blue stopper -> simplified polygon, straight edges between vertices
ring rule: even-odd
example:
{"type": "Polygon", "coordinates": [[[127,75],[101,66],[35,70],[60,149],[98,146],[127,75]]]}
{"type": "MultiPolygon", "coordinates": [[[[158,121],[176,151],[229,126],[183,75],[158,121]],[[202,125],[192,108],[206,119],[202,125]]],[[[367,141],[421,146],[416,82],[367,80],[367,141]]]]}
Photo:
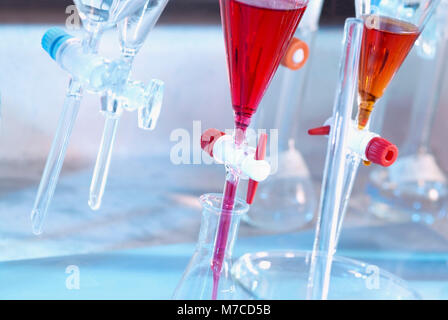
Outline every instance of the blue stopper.
{"type": "Polygon", "coordinates": [[[56,54],[59,48],[64,42],[73,37],[60,28],[56,27],[52,27],[54,28],[51,28],[46,32],[42,38],[42,42],[41,43],[44,50],[50,55],[53,60],[55,60],[56,56],[56,54]]]}

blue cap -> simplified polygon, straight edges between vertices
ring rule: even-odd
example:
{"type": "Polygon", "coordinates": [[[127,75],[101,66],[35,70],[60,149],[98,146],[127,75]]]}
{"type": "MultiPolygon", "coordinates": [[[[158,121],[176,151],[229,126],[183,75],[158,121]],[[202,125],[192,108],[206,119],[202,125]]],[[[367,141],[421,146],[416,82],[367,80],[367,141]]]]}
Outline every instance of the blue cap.
{"type": "Polygon", "coordinates": [[[50,55],[52,59],[56,59],[56,54],[60,46],[67,40],[73,37],[60,28],[56,27],[53,27],[48,30],[44,35],[41,43],[44,50],[50,55]]]}

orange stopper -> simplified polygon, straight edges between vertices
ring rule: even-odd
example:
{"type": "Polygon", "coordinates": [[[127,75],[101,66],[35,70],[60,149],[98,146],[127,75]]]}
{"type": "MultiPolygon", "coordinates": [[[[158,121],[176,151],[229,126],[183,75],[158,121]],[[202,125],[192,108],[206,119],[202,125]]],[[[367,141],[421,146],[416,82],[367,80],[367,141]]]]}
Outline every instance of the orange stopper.
{"type": "Polygon", "coordinates": [[[290,43],[286,52],[286,53],[281,62],[282,65],[292,70],[297,70],[303,67],[306,63],[309,57],[309,49],[308,45],[304,42],[296,38],[293,38],[290,43]]]}

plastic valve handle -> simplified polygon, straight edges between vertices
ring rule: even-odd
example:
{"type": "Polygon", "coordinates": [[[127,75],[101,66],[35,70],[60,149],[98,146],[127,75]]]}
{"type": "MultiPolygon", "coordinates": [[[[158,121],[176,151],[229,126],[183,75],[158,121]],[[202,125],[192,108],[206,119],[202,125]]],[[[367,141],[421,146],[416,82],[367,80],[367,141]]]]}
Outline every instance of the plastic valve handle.
{"type": "MultiPolygon", "coordinates": [[[[399,151],[397,146],[385,139],[380,137],[376,137],[371,139],[366,148],[365,153],[366,158],[373,163],[380,165],[384,167],[388,167],[392,165],[397,159],[399,151]]],[[[329,135],[331,128],[330,126],[322,126],[308,130],[308,135],[329,135]]]]}
{"type": "MultiPolygon", "coordinates": [[[[265,159],[267,143],[267,138],[268,138],[267,134],[264,133],[260,135],[260,136],[257,147],[255,158],[257,160],[263,160],[265,159]]],[[[253,203],[258,186],[259,182],[250,179],[248,185],[248,189],[247,193],[246,202],[250,205],[253,203]]]]}
{"type": "Polygon", "coordinates": [[[293,38],[290,43],[287,49],[286,53],[281,62],[282,65],[292,70],[298,70],[302,68],[306,63],[309,57],[310,52],[309,47],[306,42],[302,41],[297,38],[293,38]]]}
{"type": "Polygon", "coordinates": [[[140,129],[147,130],[154,130],[157,124],[161,111],[163,101],[164,91],[164,85],[163,81],[159,80],[153,79],[146,90],[146,94],[145,101],[144,105],[138,109],[138,125],[140,129]]]}
{"type": "MultiPolygon", "coordinates": [[[[201,149],[213,158],[216,156],[213,153],[216,142],[222,137],[226,135],[225,133],[220,131],[216,129],[208,129],[202,134],[201,139],[201,149]]],[[[258,145],[255,151],[254,160],[264,160],[266,152],[267,136],[266,134],[261,134],[258,145]]],[[[257,178],[254,177],[256,176],[250,175],[249,171],[243,171],[254,179],[249,180],[249,189],[248,193],[250,197],[247,199],[252,198],[255,193],[258,184],[256,181],[252,180],[257,178]],[[253,192],[251,191],[253,188],[253,192]]],[[[261,171],[258,171],[258,177],[261,177],[260,181],[264,180],[269,175],[270,169],[269,164],[267,169],[264,165],[261,171]]],[[[260,170],[260,167],[257,168],[260,170]]]]}

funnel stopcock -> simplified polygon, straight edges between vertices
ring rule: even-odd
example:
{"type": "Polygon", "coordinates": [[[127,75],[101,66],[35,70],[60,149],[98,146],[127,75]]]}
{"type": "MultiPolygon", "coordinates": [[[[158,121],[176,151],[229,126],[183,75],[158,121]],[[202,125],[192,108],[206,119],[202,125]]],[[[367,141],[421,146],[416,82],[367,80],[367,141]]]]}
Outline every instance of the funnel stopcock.
{"type": "Polygon", "coordinates": [[[43,49],[50,55],[52,59],[56,60],[56,54],[60,46],[67,40],[73,37],[60,28],[56,27],[52,27],[54,28],[51,28],[46,32],[42,38],[41,43],[43,49]]]}
{"type": "MultiPolygon", "coordinates": [[[[259,139],[256,152],[256,160],[264,160],[266,155],[267,141],[268,137],[267,134],[262,134],[259,139]]],[[[259,182],[258,182],[254,180],[250,179],[248,185],[248,189],[247,193],[246,202],[250,205],[253,203],[258,186],[259,182]]]]}
{"type": "Polygon", "coordinates": [[[376,137],[371,140],[366,149],[366,158],[370,161],[376,164],[386,167],[391,166],[396,160],[398,156],[398,150],[397,146],[385,139],[380,137],[376,137]]]}
{"type": "Polygon", "coordinates": [[[216,129],[212,128],[207,130],[202,134],[201,139],[201,148],[208,154],[212,157],[213,157],[213,147],[216,141],[221,137],[225,135],[225,133],[216,129]]]}

